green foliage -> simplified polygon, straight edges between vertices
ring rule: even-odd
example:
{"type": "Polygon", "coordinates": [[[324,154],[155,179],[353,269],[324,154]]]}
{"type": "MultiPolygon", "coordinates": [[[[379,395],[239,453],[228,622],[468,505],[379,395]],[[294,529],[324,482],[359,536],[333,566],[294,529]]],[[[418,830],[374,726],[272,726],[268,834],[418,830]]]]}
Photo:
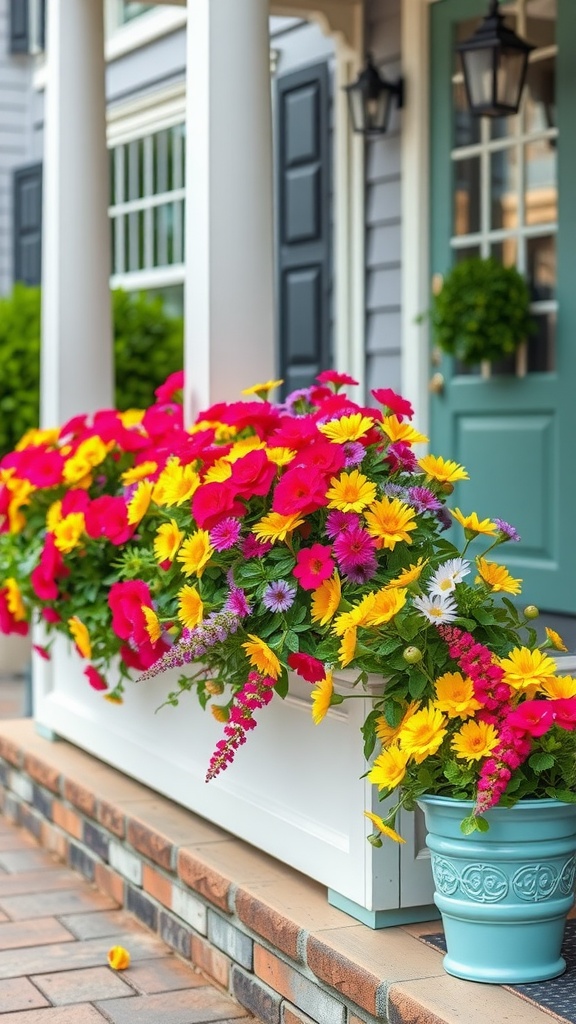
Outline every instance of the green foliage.
{"type": "Polygon", "coordinates": [[[430,314],[434,342],[444,351],[466,364],[475,364],[483,360],[494,361],[510,356],[535,328],[529,309],[530,295],[526,282],[514,267],[505,267],[495,259],[470,258],[455,265],[445,277],[441,290],[434,298],[430,314]]]}
{"type": "MultiPolygon", "coordinates": [[[[164,311],[162,297],[151,298],[144,294],[132,295],[117,289],[112,295],[116,381],[115,406],[120,409],[148,407],[153,401],[154,391],[168,375],[182,367],[183,319],[170,316],[164,311]]],[[[10,451],[28,429],[38,426],[39,415],[40,343],[41,300],[40,289],[16,283],[11,295],[0,300],[0,457],[10,451]]]]}

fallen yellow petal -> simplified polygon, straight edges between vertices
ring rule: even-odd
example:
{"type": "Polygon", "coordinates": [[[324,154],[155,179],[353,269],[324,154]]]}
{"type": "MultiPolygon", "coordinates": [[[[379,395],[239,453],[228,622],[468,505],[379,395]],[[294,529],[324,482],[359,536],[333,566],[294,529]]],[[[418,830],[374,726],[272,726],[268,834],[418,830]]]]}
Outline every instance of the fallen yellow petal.
{"type": "Polygon", "coordinates": [[[113,970],[125,970],[130,964],[130,954],[123,946],[113,946],[108,952],[107,957],[109,965],[113,970]]]}

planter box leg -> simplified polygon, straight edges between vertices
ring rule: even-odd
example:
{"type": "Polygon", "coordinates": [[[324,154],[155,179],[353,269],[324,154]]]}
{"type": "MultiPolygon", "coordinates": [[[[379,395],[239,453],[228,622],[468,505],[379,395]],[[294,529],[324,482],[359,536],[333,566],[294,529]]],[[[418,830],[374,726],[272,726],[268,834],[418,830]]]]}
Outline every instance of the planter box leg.
{"type": "Polygon", "coordinates": [[[386,910],[369,910],[329,888],[328,893],[328,900],[329,904],[341,910],[374,930],[406,924],[438,919],[440,915],[437,907],[433,904],[429,905],[386,910]]]}

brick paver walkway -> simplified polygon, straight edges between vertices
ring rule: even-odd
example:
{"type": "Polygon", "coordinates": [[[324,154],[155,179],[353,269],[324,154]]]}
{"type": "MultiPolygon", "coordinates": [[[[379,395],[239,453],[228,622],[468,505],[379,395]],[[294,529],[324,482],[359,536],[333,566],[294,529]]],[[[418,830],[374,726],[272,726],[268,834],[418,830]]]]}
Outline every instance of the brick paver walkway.
{"type": "MultiPolygon", "coordinates": [[[[0,1024],[189,1024],[254,1024],[247,1012],[178,957],[162,941],[148,931],[128,913],[119,909],[111,898],[100,893],[80,876],[51,857],[24,831],[7,822],[0,814],[0,1024]],[[107,965],[107,952],[112,945],[124,946],[132,955],[129,969],[117,973],[107,965]]],[[[18,680],[0,679],[0,718],[18,717],[22,713],[23,683],[18,680]]]]}

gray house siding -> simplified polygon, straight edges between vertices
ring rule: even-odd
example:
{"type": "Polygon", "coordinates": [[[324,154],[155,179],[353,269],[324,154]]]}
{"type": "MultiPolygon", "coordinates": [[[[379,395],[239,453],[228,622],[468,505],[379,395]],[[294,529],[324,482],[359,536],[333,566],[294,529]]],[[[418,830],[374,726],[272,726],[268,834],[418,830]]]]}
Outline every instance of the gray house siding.
{"type": "Polygon", "coordinates": [[[4,295],[11,289],[13,277],[13,220],[12,216],[13,196],[12,182],[14,169],[33,161],[30,112],[32,59],[27,55],[14,55],[10,53],[10,43],[9,0],[0,0],[0,218],[0,295],[4,295]]]}
{"type": "MultiPolygon", "coordinates": [[[[400,134],[401,116],[395,107],[388,135],[366,145],[366,376],[368,389],[385,386],[400,389],[401,333],[401,158],[400,134]]],[[[366,47],[385,78],[396,80],[400,73],[401,27],[400,22],[400,0],[367,0],[366,47]]]]}

